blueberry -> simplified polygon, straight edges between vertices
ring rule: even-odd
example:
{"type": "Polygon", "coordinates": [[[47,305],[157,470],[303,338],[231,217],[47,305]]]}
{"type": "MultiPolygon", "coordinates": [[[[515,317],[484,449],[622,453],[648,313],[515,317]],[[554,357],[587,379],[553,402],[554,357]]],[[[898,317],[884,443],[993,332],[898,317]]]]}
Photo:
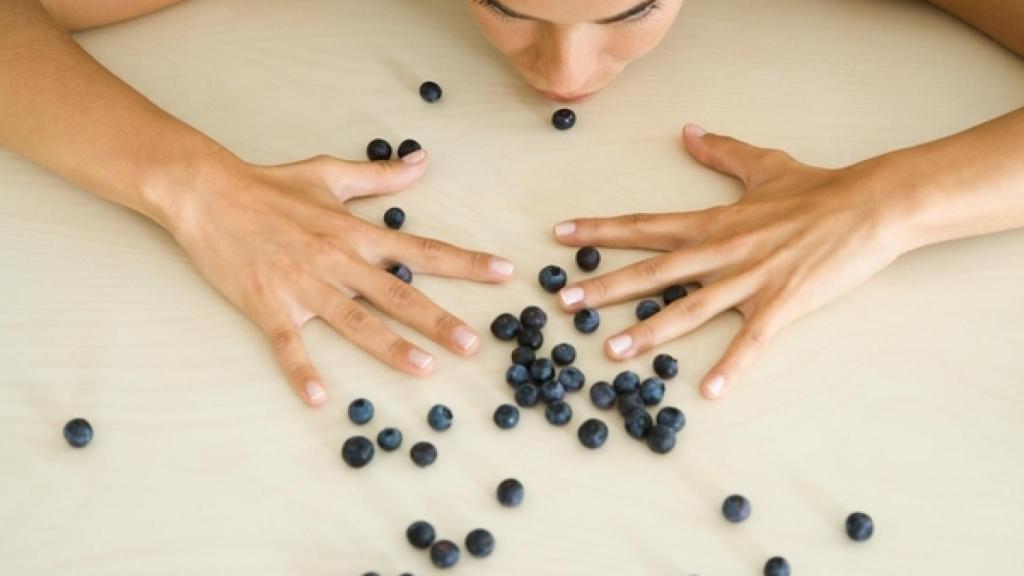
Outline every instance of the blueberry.
{"type": "Polygon", "coordinates": [[[552,359],[558,366],[565,366],[573,363],[576,359],[576,350],[571,344],[565,343],[560,343],[553,348],[551,353],[552,359]]]}
{"type": "Polygon", "coordinates": [[[400,143],[397,152],[399,158],[403,158],[408,155],[416,151],[421,150],[421,145],[416,141],[412,139],[406,139],[400,143]]]}
{"type": "Polygon", "coordinates": [[[366,424],[374,417],[374,405],[368,399],[360,398],[351,402],[348,407],[348,416],[352,422],[358,425],[366,424]]]}
{"type": "Polygon", "coordinates": [[[506,382],[514,388],[515,388],[530,381],[530,377],[529,370],[524,365],[518,364],[514,364],[508,368],[505,375],[506,382]]]}
{"type": "Polygon", "coordinates": [[[510,313],[503,313],[496,317],[492,322],[490,326],[491,333],[498,339],[504,341],[510,341],[515,339],[520,330],[520,325],[518,319],[510,313]]]}
{"type": "Polygon", "coordinates": [[[751,504],[748,499],[741,495],[734,494],[727,497],[724,501],[722,507],[722,512],[726,519],[733,523],[740,523],[748,519],[752,511],[751,504]]]}
{"type": "Polygon", "coordinates": [[[676,407],[667,406],[663,408],[657,413],[656,424],[666,426],[677,432],[681,431],[685,427],[686,421],[684,413],[676,407]]]}
{"type": "Polygon", "coordinates": [[[525,346],[518,346],[511,354],[511,361],[515,364],[519,364],[525,367],[529,367],[536,358],[536,353],[532,348],[525,346]]]}
{"type": "Polygon", "coordinates": [[[645,405],[638,392],[632,392],[630,393],[618,396],[617,401],[618,410],[621,415],[625,416],[635,409],[645,409],[645,405]]]}
{"type": "Polygon", "coordinates": [[[374,453],[374,448],[373,444],[368,438],[361,436],[353,436],[345,441],[343,445],[341,454],[344,461],[350,466],[354,468],[360,468],[366,465],[373,459],[374,453]]]}
{"type": "Polygon", "coordinates": [[[567,275],[563,269],[554,265],[550,265],[543,268],[540,272],[538,278],[540,284],[543,289],[550,293],[555,293],[562,289],[567,284],[567,275]]]}
{"type": "Polygon", "coordinates": [[[667,354],[658,354],[653,361],[653,368],[656,374],[661,378],[667,380],[674,378],[678,373],[678,361],[673,357],[667,354]]]}
{"type": "Polygon", "coordinates": [[[548,405],[545,410],[545,417],[549,423],[555,426],[563,426],[569,423],[572,417],[572,409],[568,404],[560,400],[556,400],[548,405]]]}
{"type": "Polygon", "coordinates": [[[427,549],[434,541],[436,534],[434,527],[429,523],[425,521],[415,521],[406,529],[406,537],[410,544],[416,548],[421,549],[427,549]]]}
{"type": "Polygon", "coordinates": [[[93,437],[93,430],[90,423],[86,420],[81,418],[76,418],[67,422],[63,429],[63,434],[66,441],[73,447],[78,448],[82,448],[88,445],[91,441],[93,437]]]}
{"type": "Polygon", "coordinates": [[[667,287],[663,293],[663,300],[666,306],[667,306],[678,300],[687,296],[687,291],[684,286],[678,284],[667,287]]]}
{"type": "Polygon", "coordinates": [[[502,404],[494,411],[493,420],[499,428],[505,430],[514,428],[518,424],[520,417],[519,409],[515,406],[508,404],[502,404]]]}
{"type": "Polygon", "coordinates": [[[458,561],[460,557],[460,550],[453,542],[446,540],[441,540],[434,543],[430,549],[430,555],[431,561],[436,567],[444,569],[454,566],[458,561]]]}
{"type": "Polygon", "coordinates": [[[848,536],[853,540],[859,542],[865,541],[872,537],[874,528],[873,521],[867,514],[860,512],[854,512],[847,517],[845,525],[848,536]]]}
{"type": "Polygon", "coordinates": [[[379,432],[377,436],[377,443],[380,448],[385,451],[390,452],[398,449],[401,445],[403,438],[401,431],[393,427],[386,427],[379,432]]]}
{"type": "Polygon", "coordinates": [[[523,484],[515,479],[506,479],[499,484],[497,490],[497,497],[500,504],[506,507],[517,507],[521,505],[525,497],[525,492],[523,484]]]}
{"type": "Polygon", "coordinates": [[[440,100],[443,93],[441,87],[436,83],[432,81],[424,81],[419,88],[419,94],[423,100],[429,103],[434,103],[440,100]]]}
{"type": "Polygon", "coordinates": [[[540,390],[538,386],[529,383],[521,385],[516,388],[514,396],[516,404],[521,407],[533,407],[538,403],[540,396],[540,390]]]}
{"type": "Polygon", "coordinates": [[[547,315],[542,309],[536,306],[528,306],[523,309],[520,315],[520,321],[523,326],[527,326],[538,329],[544,328],[547,322],[547,315]]]}
{"type": "Polygon", "coordinates": [[[608,429],[606,424],[600,420],[592,418],[585,421],[578,429],[578,437],[583,446],[592,449],[598,448],[604,444],[607,439],[608,433],[608,429]]]}
{"type": "Polygon", "coordinates": [[[541,397],[546,403],[550,404],[563,399],[566,392],[564,386],[556,380],[550,380],[540,385],[540,393],[541,397]]]}
{"type": "Polygon", "coordinates": [[[579,331],[585,334],[589,334],[595,332],[598,328],[600,324],[600,317],[598,312],[593,308],[588,307],[577,312],[574,316],[574,325],[579,331]]]}
{"type": "Polygon", "coordinates": [[[385,224],[389,229],[398,230],[402,228],[406,219],[406,214],[400,207],[391,207],[385,211],[383,218],[385,224]]]}
{"type": "Polygon", "coordinates": [[[625,415],[625,427],[628,434],[634,438],[639,439],[644,439],[651,430],[653,426],[652,418],[648,412],[641,408],[635,408],[625,415]]]}
{"type": "Polygon", "coordinates": [[[382,139],[373,139],[367,146],[366,152],[367,156],[370,161],[383,161],[390,160],[392,153],[392,147],[388,142],[382,139]]]}
{"type": "Polygon", "coordinates": [[[544,358],[537,358],[530,366],[530,377],[533,382],[539,384],[552,380],[555,376],[555,368],[554,364],[550,359],[544,358]]]}
{"type": "Polygon", "coordinates": [[[398,278],[407,284],[412,283],[413,279],[412,271],[405,265],[400,263],[396,263],[388,268],[387,272],[398,278]]]}
{"type": "Polygon", "coordinates": [[[611,385],[603,381],[599,381],[592,386],[590,390],[590,398],[594,406],[602,410],[608,410],[616,403],[617,395],[611,385]]]}
{"type": "Polygon", "coordinates": [[[629,371],[622,371],[613,379],[613,385],[615,392],[619,395],[625,395],[638,391],[640,383],[640,378],[635,372],[629,371]]]}
{"type": "Polygon", "coordinates": [[[567,130],[573,127],[576,122],[576,114],[570,109],[563,108],[558,110],[552,115],[551,122],[554,127],[559,130],[567,130]]]}
{"type": "Polygon", "coordinates": [[[558,382],[564,387],[567,392],[576,392],[583,388],[585,381],[585,376],[577,367],[569,366],[562,369],[559,373],[558,378],[558,382]]]}
{"type": "Polygon", "coordinates": [[[528,347],[534,350],[538,350],[542,346],[544,341],[543,334],[539,329],[528,327],[522,327],[517,336],[517,341],[519,345],[528,347]]]}
{"type": "Polygon", "coordinates": [[[470,555],[480,558],[484,558],[490,555],[494,551],[495,545],[495,540],[492,534],[488,531],[484,529],[475,529],[468,534],[465,540],[466,548],[470,555]]]}
{"type": "Polygon", "coordinates": [[[588,246],[579,249],[576,254],[575,259],[577,264],[580,269],[586,272],[591,272],[597,269],[601,261],[601,254],[596,248],[588,246]]]}
{"type": "Polygon", "coordinates": [[[763,572],[764,576],[789,576],[791,572],[789,564],[783,557],[773,557],[766,562],[763,572]]]}
{"type": "Polygon", "coordinates": [[[446,431],[452,426],[453,420],[453,412],[446,406],[438,404],[431,407],[427,415],[427,421],[429,426],[436,431],[446,431]]]}
{"type": "Polygon", "coordinates": [[[659,378],[648,378],[641,383],[639,392],[642,400],[646,406],[654,406],[658,404],[663,400],[665,392],[665,385],[659,378]]]}
{"type": "Polygon", "coordinates": [[[638,303],[635,310],[635,314],[638,320],[644,321],[661,311],[661,307],[655,300],[649,299],[645,299],[638,303]]]}
{"type": "Polygon", "coordinates": [[[410,454],[412,460],[418,467],[425,467],[429,466],[435,462],[437,457],[437,450],[434,445],[428,442],[418,442],[411,447],[410,454]]]}
{"type": "Polygon", "coordinates": [[[655,425],[650,431],[647,437],[647,443],[649,448],[653,451],[659,454],[664,454],[672,450],[676,443],[676,434],[670,427],[662,425],[655,425]]]}

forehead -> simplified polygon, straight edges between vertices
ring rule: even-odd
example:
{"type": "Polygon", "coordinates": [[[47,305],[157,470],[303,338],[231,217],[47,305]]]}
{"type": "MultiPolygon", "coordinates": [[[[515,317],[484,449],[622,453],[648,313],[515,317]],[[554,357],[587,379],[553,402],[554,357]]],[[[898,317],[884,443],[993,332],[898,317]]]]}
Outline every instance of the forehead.
{"type": "Polygon", "coordinates": [[[642,3],[642,0],[497,0],[504,6],[519,13],[554,23],[566,24],[597,21],[616,16],[629,10],[642,3]]]}

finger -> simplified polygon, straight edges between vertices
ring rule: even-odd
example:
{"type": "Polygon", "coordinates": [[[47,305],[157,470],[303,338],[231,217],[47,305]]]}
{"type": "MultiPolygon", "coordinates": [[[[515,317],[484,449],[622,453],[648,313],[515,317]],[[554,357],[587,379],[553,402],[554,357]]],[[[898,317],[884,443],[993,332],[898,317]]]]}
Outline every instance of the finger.
{"type": "Polygon", "coordinates": [[[777,333],[778,325],[771,312],[766,311],[751,317],[734,339],[721,359],[706,375],[700,387],[701,392],[706,398],[717,399],[726,395],[759,358],[763,353],[768,343],[777,333]]]}
{"type": "Polygon", "coordinates": [[[263,329],[269,340],[276,360],[283,371],[296,394],[311,406],[319,406],[326,401],[326,390],[321,377],[314,367],[308,355],[303,341],[297,327],[286,318],[280,318],[270,323],[263,329]]]}
{"type": "Polygon", "coordinates": [[[779,150],[760,148],[730,137],[713,134],[694,124],[687,124],[683,131],[683,142],[689,153],[701,164],[717,171],[740,179],[748,190],[755,187],[774,174],[785,164],[794,161],[787,154],[779,150]]]}
{"type": "Polygon", "coordinates": [[[426,375],[434,369],[436,362],[432,355],[400,337],[387,327],[382,320],[352,300],[325,283],[315,282],[303,289],[307,294],[308,306],[344,337],[382,362],[398,370],[415,375],[426,375]]]}
{"type": "Polygon", "coordinates": [[[744,277],[736,277],[699,289],[686,298],[676,301],[657,314],[608,339],[605,343],[605,352],[608,357],[614,359],[623,359],[630,358],[668,341],[690,332],[704,324],[712,318],[736,305],[747,298],[753,291],[753,282],[744,277]]]}
{"type": "Polygon", "coordinates": [[[396,192],[410,186],[424,174],[428,165],[426,151],[418,150],[398,160],[389,161],[355,162],[326,157],[322,161],[321,176],[328,187],[340,202],[344,202],[352,198],[396,192]]]}
{"type": "Polygon", "coordinates": [[[562,222],[554,226],[554,234],[560,243],[571,246],[598,246],[618,248],[633,248],[663,250],[669,250],[697,242],[701,236],[706,215],[702,212],[655,214],[640,213],[608,218],[575,219],[562,222]]]}
{"type": "Polygon", "coordinates": [[[503,282],[514,276],[514,264],[508,260],[489,254],[467,250],[435,239],[425,238],[386,230],[382,230],[370,243],[370,248],[374,251],[377,258],[393,262],[402,262],[414,271],[443,277],[460,278],[483,282],[503,282]]]}

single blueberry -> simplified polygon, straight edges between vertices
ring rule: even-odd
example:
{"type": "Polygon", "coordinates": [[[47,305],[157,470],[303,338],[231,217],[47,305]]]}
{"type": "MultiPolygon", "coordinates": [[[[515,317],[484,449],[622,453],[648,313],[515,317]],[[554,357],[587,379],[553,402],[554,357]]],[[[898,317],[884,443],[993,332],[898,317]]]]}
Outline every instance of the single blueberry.
{"type": "Polygon", "coordinates": [[[585,421],[578,429],[578,437],[580,441],[586,448],[595,449],[603,445],[607,439],[608,435],[608,429],[606,424],[600,420],[592,418],[585,421]]]}
{"type": "Polygon", "coordinates": [[[859,542],[865,541],[872,537],[874,529],[873,520],[867,514],[860,512],[854,512],[847,517],[845,525],[848,536],[853,540],[859,542]]]}
{"type": "Polygon", "coordinates": [[[641,300],[636,306],[635,313],[637,320],[644,321],[661,311],[661,306],[654,300],[650,299],[641,300]]]}
{"type": "Polygon", "coordinates": [[[423,100],[429,103],[434,103],[440,100],[443,94],[441,87],[436,82],[430,81],[424,81],[419,88],[419,94],[423,100]]]}
{"type": "Polygon", "coordinates": [[[505,430],[513,428],[518,424],[520,418],[520,414],[519,410],[516,406],[508,404],[502,404],[494,411],[493,420],[498,427],[505,430]]]}
{"type": "Polygon", "coordinates": [[[92,441],[93,435],[93,429],[88,421],[82,418],[76,418],[67,422],[63,429],[63,435],[68,444],[76,448],[82,448],[88,445],[92,441]]]}
{"type": "Polygon", "coordinates": [[[380,448],[385,451],[390,452],[398,449],[401,445],[403,438],[401,431],[393,427],[386,427],[379,432],[377,436],[377,443],[380,448]]]}
{"type": "Polygon", "coordinates": [[[418,442],[412,446],[410,453],[410,457],[415,464],[420,467],[425,467],[429,466],[435,462],[438,454],[435,446],[428,442],[418,442]]]}
{"type": "Polygon", "coordinates": [[[601,260],[601,254],[596,248],[588,246],[579,249],[576,254],[575,259],[577,264],[580,269],[586,272],[592,272],[599,267],[601,260]]]}
{"type": "Polygon", "coordinates": [[[653,361],[653,368],[656,374],[661,378],[667,380],[674,378],[678,373],[678,361],[673,357],[667,354],[658,354],[653,361]]]}
{"type": "Polygon", "coordinates": [[[374,405],[368,399],[360,398],[351,402],[348,407],[348,416],[353,423],[360,425],[368,423],[374,417],[374,405]]]}
{"type": "Polygon", "coordinates": [[[526,408],[535,406],[538,402],[540,397],[540,391],[539,387],[533,384],[527,383],[517,387],[514,395],[515,401],[518,406],[526,408]]]}
{"type": "Polygon", "coordinates": [[[661,425],[655,425],[648,434],[647,439],[647,443],[649,448],[656,453],[661,454],[667,453],[673,449],[676,443],[676,434],[670,427],[661,425]]]}
{"type": "Polygon", "coordinates": [[[657,413],[656,424],[667,426],[678,433],[685,427],[686,421],[684,413],[679,408],[668,406],[663,408],[657,413]]]}
{"type": "Polygon", "coordinates": [[[511,361],[515,364],[519,364],[525,367],[529,367],[536,358],[536,353],[532,348],[525,346],[518,346],[511,354],[511,361]]]}
{"type": "Polygon", "coordinates": [[[625,417],[625,427],[628,434],[634,438],[639,439],[645,438],[652,428],[653,424],[650,414],[644,409],[637,408],[630,411],[625,417]]]}
{"type": "Polygon", "coordinates": [[[659,378],[648,378],[641,383],[639,392],[642,400],[646,406],[654,406],[658,404],[663,400],[665,392],[665,385],[659,378]]]}
{"type": "Polygon", "coordinates": [[[430,549],[430,555],[431,561],[436,567],[444,569],[454,566],[458,561],[460,557],[460,550],[453,542],[446,540],[441,540],[434,543],[430,549]]]}
{"type": "Polygon", "coordinates": [[[367,146],[366,154],[370,161],[383,161],[390,160],[393,151],[391,145],[386,141],[382,139],[373,139],[367,146]]]}
{"type": "Polygon", "coordinates": [[[350,466],[354,468],[360,468],[366,465],[373,459],[374,453],[374,445],[368,438],[361,436],[353,436],[344,442],[341,453],[343,460],[350,466]]]}
{"type": "Polygon", "coordinates": [[[502,313],[493,320],[490,326],[491,333],[498,339],[504,341],[510,341],[515,339],[520,330],[520,325],[518,319],[510,313],[502,313]]]}
{"type": "Polygon", "coordinates": [[[672,285],[665,289],[663,293],[663,300],[666,306],[670,305],[674,302],[687,296],[687,291],[684,286],[676,284],[678,285],[672,285]]]}
{"type": "Polygon", "coordinates": [[[400,207],[391,207],[384,212],[383,221],[387,227],[394,230],[398,230],[402,228],[406,219],[406,214],[400,207]]]}
{"type": "Polygon", "coordinates": [[[590,398],[594,406],[602,410],[608,410],[616,403],[617,395],[611,385],[604,381],[600,381],[591,386],[590,392],[590,398]]]}
{"type": "Polygon", "coordinates": [[[726,519],[733,523],[740,523],[748,519],[752,511],[751,502],[742,495],[734,494],[727,497],[722,504],[722,512],[726,519]]]}
{"type": "Polygon", "coordinates": [[[537,306],[528,306],[521,311],[520,320],[523,326],[527,326],[538,329],[544,328],[547,322],[547,315],[542,309],[537,306]]]}
{"type": "Polygon", "coordinates": [[[543,268],[538,275],[538,279],[541,286],[544,290],[550,293],[555,293],[562,289],[567,284],[567,276],[565,271],[559,267],[554,265],[550,265],[543,268]]]}
{"type": "Polygon", "coordinates": [[[555,368],[554,364],[550,359],[544,358],[537,358],[530,366],[530,375],[532,382],[540,384],[552,380],[555,376],[555,368]]]}
{"type": "Polygon", "coordinates": [[[567,392],[575,392],[581,390],[585,383],[585,376],[579,369],[573,366],[569,366],[562,369],[558,375],[558,380],[563,386],[567,392]]]}
{"type": "Polygon", "coordinates": [[[506,507],[517,507],[521,505],[525,497],[525,490],[523,484],[519,481],[515,479],[506,479],[499,484],[497,490],[497,497],[500,504],[506,507]]]}
{"type": "Polygon", "coordinates": [[[548,405],[545,410],[545,417],[549,423],[555,426],[563,426],[569,423],[572,417],[572,409],[568,404],[560,400],[556,400],[548,405]]]}
{"type": "Polygon", "coordinates": [[[397,152],[399,158],[403,158],[408,155],[416,151],[421,150],[421,145],[416,141],[412,139],[406,139],[400,143],[397,152]]]}
{"type": "Polygon", "coordinates": [[[551,119],[552,125],[559,130],[567,130],[573,127],[576,122],[576,114],[570,109],[563,108],[554,112],[551,119]]]}
{"type": "Polygon", "coordinates": [[[549,404],[563,399],[566,392],[564,386],[559,382],[555,380],[550,380],[540,385],[540,394],[542,399],[549,404]]]}
{"type": "Polygon", "coordinates": [[[415,521],[406,529],[406,537],[410,544],[416,548],[421,549],[427,549],[434,541],[436,534],[434,527],[429,523],[425,521],[415,521]]]}
{"type": "Polygon", "coordinates": [[[630,371],[622,371],[614,379],[612,384],[616,393],[619,395],[625,395],[638,391],[640,383],[640,379],[637,373],[630,371]]]}
{"type": "Polygon", "coordinates": [[[431,407],[427,415],[427,421],[429,426],[436,431],[446,431],[452,426],[453,420],[453,412],[446,406],[438,404],[431,407]]]}
{"type": "Polygon", "coordinates": [[[538,350],[543,344],[544,340],[543,333],[538,329],[530,327],[521,327],[517,336],[517,341],[519,345],[528,347],[534,350],[538,350]]]}
{"type": "Polygon", "coordinates": [[[530,381],[530,376],[528,368],[520,364],[512,364],[507,370],[505,376],[506,382],[514,388],[515,388],[530,381]]]}
{"type": "Polygon", "coordinates": [[[413,273],[407,266],[401,263],[396,263],[388,268],[387,272],[398,278],[407,284],[413,283],[413,273]]]}
{"type": "Polygon", "coordinates": [[[468,534],[465,540],[466,548],[470,555],[480,558],[484,558],[490,555],[494,551],[495,545],[495,540],[492,534],[488,531],[484,529],[475,529],[468,534]]]}
{"type": "Polygon", "coordinates": [[[576,350],[571,344],[565,343],[560,343],[553,348],[551,353],[552,359],[558,366],[565,366],[573,363],[576,359],[576,350]]]}
{"type": "Polygon", "coordinates": [[[790,576],[791,572],[789,563],[783,557],[773,557],[766,562],[763,572],[764,576],[790,576]]]}
{"type": "Polygon", "coordinates": [[[645,409],[645,405],[638,392],[630,392],[632,393],[617,396],[617,407],[621,415],[625,416],[635,409],[645,409]]]}
{"type": "Polygon", "coordinates": [[[600,317],[598,311],[593,308],[588,307],[577,312],[574,316],[574,325],[579,331],[585,334],[590,334],[596,331],[600,324],[600,317]]]}

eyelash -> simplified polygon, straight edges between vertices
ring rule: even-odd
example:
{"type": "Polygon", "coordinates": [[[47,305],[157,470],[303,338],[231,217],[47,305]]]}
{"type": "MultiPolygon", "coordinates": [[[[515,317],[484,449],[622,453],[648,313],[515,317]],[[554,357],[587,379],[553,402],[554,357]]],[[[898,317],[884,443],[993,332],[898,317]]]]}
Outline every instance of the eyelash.
{"type": "MultiPolygon", "coordinates": [[[[645,20],[662,7],[660,2],[655,2],[642,11],[616,23],[621,23],[634,24],[645,20]]],[[[498,5],[489,0],[475,0],[478,4],[490,10],[503,19],[514,20],[520,20],[520,18],[507,13],[498,5]]]]}

